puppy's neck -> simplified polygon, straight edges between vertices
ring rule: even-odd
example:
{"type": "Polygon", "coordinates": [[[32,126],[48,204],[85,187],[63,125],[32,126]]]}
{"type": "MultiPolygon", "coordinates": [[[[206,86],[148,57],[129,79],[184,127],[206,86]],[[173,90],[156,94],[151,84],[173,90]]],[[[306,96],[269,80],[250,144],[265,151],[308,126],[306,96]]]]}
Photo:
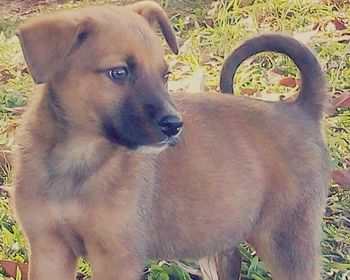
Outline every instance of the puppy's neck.
{"type": "Polygon", "coordinates": [[[62,107],[60,100],[57,94],[51,87],[47,85],[45,89],[44,88],[47,105],[48,112],[52,118],[53,122],[53,123],[57,128],[57,130],[61,136],[66,134],[69,127],[69,126],[68,122],[66,118],[66,114],[63,108],[62,107]]]}

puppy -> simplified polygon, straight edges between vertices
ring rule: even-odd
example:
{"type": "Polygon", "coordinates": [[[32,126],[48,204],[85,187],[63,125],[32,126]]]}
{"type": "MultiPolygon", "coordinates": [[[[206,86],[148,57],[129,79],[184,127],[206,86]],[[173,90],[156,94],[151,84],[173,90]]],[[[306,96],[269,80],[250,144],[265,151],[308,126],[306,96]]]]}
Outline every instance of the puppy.
{"type": "Polygon", "coordinates": [[[303,84],[296,102],[292,104],[267,102],[226,95],[177,93],[169,96],[166,87],[168,72],[161,44],[151,27],[157,21],[173,53],[178,51],[176,40],[164,11],[153,2],[141,2],[120,8],[112,6],[89,8],[33,19],[20,28],[18,34],[30,72],[35,82],[44,84],[34,96],[17,134],[17,151],[15,167],[15,191],[14,202],[17,215],[29,242],[30,250],[29,280],[73,279],[78,256],[86,256],[92,264],[93,278],[99,280],[139,280],[146,259],[198,258],[217,252],[231,252],[241,241],[248,240],[267,264],[274,278],[283,280],[316,279],[320,277],[319,257],[320,223],[328,182],[328,156],[321,136],[320,121],[324,93],[322,73],[316,60],[309,50],[292,39],[278,35],[269,35],[249,41],[238,50],[240,59],[236,60],[237,51],[225,64],[221,85],[224,91],[230,91],[235,67],[246,57],[263,50],[272,50],[288,54],[301,70],[303,84]]]}

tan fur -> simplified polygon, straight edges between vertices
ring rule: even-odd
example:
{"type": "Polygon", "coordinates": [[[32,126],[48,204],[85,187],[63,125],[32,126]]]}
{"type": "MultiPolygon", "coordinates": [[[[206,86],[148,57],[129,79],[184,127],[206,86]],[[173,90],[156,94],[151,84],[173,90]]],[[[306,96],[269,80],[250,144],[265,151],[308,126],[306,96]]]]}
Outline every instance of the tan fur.
{"type": "MultiPolygon", "coordinates": [[[[138,5],[135,14],[132,7],[99,7],[45,17],[26,24],[18,32],[30,71],[36,81],[45,83],[30,103],[17,136],[18,147],[15,166],[15,209],[30,244],[30,280],[50,280],[74,279],[74,268],[79,255],[87,256],[92,264],[94,279],[101,280],[117,279],[134,280],[139,278],[145,261],[150,258],[198,258],[217,252],[229,251],[245,240],[250,240],[271,270],[274,279],[286,280],[319,279],[319,263],[320,219],[327,190],[328,174],[328,157],[321,137],[319,120],[310,117],[306,109],[296,104],[271,103],[223,95],[178,93],[167,96],[162,75],[166,69],[161,44],[142,15],[149,19],[140,10],[149,10],[161,17],[165,16],[158,6],[147,2],[138,5]],[[181,114],[184,127],[177,144],[158,154],[145,154],[108,140],[101,132],[102,116],[118,117],[121,104],[127,100],[142,97],[143,102],[159,102],[160,109],[170,114],[181,114]],[[137,74],[134,82],[116,83],[107,78],[106,70],[126,63],[126,56],[132,56],[136,64],[137,74]]],[[[141,125],[150,144],[142,146],[153,148],[158,139],[151,125],[146,121],[141,125]]],[[[134,107],[136,114],[144,114],[141,109],[134,107]]],[[[169,25],[163,31],[168,38],[169,25]]],[[[171,39],[172,50],[177,51],[171,39]]]]}

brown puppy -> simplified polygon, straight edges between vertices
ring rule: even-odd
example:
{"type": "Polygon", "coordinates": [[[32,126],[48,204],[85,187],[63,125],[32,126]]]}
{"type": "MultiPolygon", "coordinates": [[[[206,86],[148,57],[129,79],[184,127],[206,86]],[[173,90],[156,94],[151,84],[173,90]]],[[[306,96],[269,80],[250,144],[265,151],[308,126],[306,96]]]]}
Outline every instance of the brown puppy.
{"type": "Polygon", "coordinates": [[[217,251],[228,252],[243,240],[249,240],[269,266],[275,279],[319,279],[319,263],[320,220],[328,181],[328,158],[320,131],[321,101],[324,97],[321,72],[316,60],[306,48],[289,38],[267,37],[295,60],[302,73],[304,86],[295,104],[272,103],[225,95],[177,93],[169,97],[166,88],[167,68],[163,58],[161,43],[151,29],[148,23],[158,22],[172,50],[177,53],[176,41],[164,12],[152,2],[142,2],[132,6],[91,8],[35,19],[20,28],[19,36],[30,71],[35,81],[44,85],[36,95],[25,115],[17,139],[18,146],[15,170],[15,208],[30,244],[30,280],[52,280],[73,279],[77,257],[86,255],[92,264],[94,279],[101,280],[121,279],[134,280],[139,278],[145,261],[150,258],[199,258],[217,251]]]}

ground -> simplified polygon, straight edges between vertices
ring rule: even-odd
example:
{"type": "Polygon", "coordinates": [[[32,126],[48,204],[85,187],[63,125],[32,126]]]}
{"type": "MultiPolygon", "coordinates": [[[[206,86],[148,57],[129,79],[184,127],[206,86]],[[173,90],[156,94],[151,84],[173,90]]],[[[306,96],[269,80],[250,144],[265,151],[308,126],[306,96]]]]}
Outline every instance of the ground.
{"type": "MultiPolygon", "coordinates": [[[[172,23],[182,46],[178,56],[168,53],[166,58],[172,70],[170,87],[175,90],[186,89],[188,83],[186,79],[201,68],[205,73],[205,89],[217,95],[220,69],[224,60],[239,42],[253,35],[271,31],[281,32],[293,35],[308,45],[316,54],[327,77],[331,106],[323,123],[326,141],[331,155],[333,169],[342,172],[350,169],[350,114],[348,97],[350,92],[350,1],[326,1],[278,0],[264,1],[260,0],[194,1],[157,0],[171,16],[172,23]]],[[[24,239],[11,213],[8,201],[11,191],[11,152],[13,148],[13,137],[34,84],[28,73],[20,48],[18,40],[14,34],[16,27],[27,18],[64,9],[70,9],[109,2],[123,4],[131,1],[86,0],[76,1],[54,0],[39,1],[29,0],[2,0],[0,4],[0,148],[1,184],[0,195],[0,259],[20,263],[26,263],[28,259],[24,239]]],[[[350,194],[345,189],[347,184],[335,174],[333,179],[344,186],[340,186],[334,182],[330,187],[329,195],[323,221],[323,240],[322,247],[323,279],[350,280],[350,194]]],[[[299,74],[292,62],[282,55],[264,54],[251,59],[241,66],[235,78],[235,92],[257,98],[280,100],[298,91],[299,74]]],[[[145,272],[144,279],[199,279],[187,272],[191,269],[182,270],[178,265],[165,261],[150,263],[145,272]]],[[[244,260],[241,275],[243,279],[271,279],[264,265],[248,245],[243,244],[240,249],[244,260]]],[[[89,266],[82,260],[79,266],[80,279],[90,276],[89,266]]],[[[0,267],[0,279],[10,279],[5,273],[0,267]]],[[[193,268],[197,267],[189,260],[182,261],[193,268]]],[[[21,279],[18,268],[16,279],[21,279]]]]}

